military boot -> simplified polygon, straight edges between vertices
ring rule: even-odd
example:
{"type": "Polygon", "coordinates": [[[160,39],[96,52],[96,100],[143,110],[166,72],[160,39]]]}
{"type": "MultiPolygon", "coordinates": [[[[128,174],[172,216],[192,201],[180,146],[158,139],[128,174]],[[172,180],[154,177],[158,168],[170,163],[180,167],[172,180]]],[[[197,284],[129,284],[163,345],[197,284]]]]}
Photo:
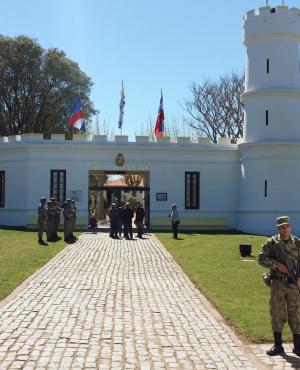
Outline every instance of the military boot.
{"type": "Polygon", "coordinates": [[[298,334],[293,334],[293,340],[294,346],[293,353],[297,355],[299,358],[300,356],[300,335],[298,334]]]}
{"type": "Polygon", "coordinates": [[[274,346],[271,349],[266,352],[268,356],[275,356],[284,353],[284,349],[282,345],[282,333],[276,332],[273,333],[274,337],[274,342],[275,342],[274,346]]]}

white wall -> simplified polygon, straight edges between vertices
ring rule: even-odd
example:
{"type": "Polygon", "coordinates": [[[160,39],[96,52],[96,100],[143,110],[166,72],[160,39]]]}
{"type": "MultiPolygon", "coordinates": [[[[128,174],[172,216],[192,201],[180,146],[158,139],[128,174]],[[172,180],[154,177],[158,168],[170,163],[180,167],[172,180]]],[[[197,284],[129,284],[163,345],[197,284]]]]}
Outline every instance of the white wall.
{"type": "MultiPolygon", "coordinates": [[[[92,142],[82,143],[57,143],[49,141],[27,144],[23,142],[18,143],[18,156],[12,157],[10,153],[11,143],[0,144],[0,169],[3,164],[4,153],[10,164],[6,169],[12,167],[22,158],[23,172],[27,174],[28,187],[23,195],[25,209],[22,213],[23,223],[26,218],[34,217],[41,196],[50,197],[50,169],[57,169],[66,170],[67,182],[66,190],[82,190],[82,202],[78,203],[78,215],[87,224],[88,202],[88,176],[90,170],[127,170],[150,171],[150,204],[151,214],[149,218],[168,214],[171,202],[177,203],[182,216],[186,215],[190,217],[209,216],[220,216],[228,218],[231,228],[236,227],[236,211],[238,200],[239,174],[239,155],[236,145],[226,144],[180,144],[145,144],[125,143],[121,144],[111,142],[96,144],[92,142]],[[185,210],[185,172],[200,172],[200,210],[185,210]],[[115,159],[118,153],[122,153],[125,159],[124,167],[116,168],[115,159]],[[168,202],[163,202],[156,201],[156,192],[168,192],[168,202]]],[[[7,213],[0,209],[1,224],[6,224],[7,213]]],[[[11,208],[11,198],[7,193],[5,210],[11,208]]],[[[21,181],[19,170],[14,176],[16,185],[21,181]]],[[[20,220],[15,214],[11,221],[18,225],[20,220]]],[[[9,171],[6,177],[7,185],[11,180],[11,175],[9,171]]],[[[15,185],[12,192],[16,191],[15,185]]]]}
{"type": "Polygon", "coordinates": [[[284,214],[290,215],[292,219],[297,220],[294,225],[294,231],[300,235],[300,193],[300,143],[263,143],[261,144],[241,144],[241,172],[240,201],[238,219],[238,229],[245,231],[267,233],[274,231],[274,222],[275,218],[284,214]],[[265,198],[265,180],[267,180],[267,195],[265,198]]]}
{"type": "Polygon", "coordinates": [[[0,154],[0,170],[5,171],[5,207],[0,209],[0,225],[6,225],[10,226],[14,225],[23,226],[27,225],[27,209],[28,187],[28,164],[27,157],[28,153],[27,150],[12,147],[0,154]]]}
{"type": "Polygon", "coordinates": [[[245,142],[272,141],[277,141],[281,140],[286,141],[293,141],[300,140],[300,90],[299,92],[299,96],[284,96],[284,92],[280,92],[277,94],[257,94],[254,96],[245,99],[245,115],[244,138],[245,142]],[[266,110],[268,110],[268,125],[266,125],[266,110]]]}

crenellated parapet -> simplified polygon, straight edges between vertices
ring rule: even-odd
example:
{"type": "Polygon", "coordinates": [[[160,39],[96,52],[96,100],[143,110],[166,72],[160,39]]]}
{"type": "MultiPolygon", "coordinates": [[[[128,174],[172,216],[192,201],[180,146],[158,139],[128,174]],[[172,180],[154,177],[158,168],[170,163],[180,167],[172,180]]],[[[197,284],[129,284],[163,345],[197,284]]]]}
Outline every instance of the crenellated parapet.
{"type": "Polygon", "coordinates": [[[61,144],[68,145],[79,145],[83,144],[88,145],[113,145],[111,144],[120,145],[154,145],[159,146],[163,145],[180,146],[201,146],[206,147],[210,146],[213,147],[217,146],[224,147],[224,146],[235,147],[237,144],[232,144],[229,138],[220,138],[217,144],[213,143],[208,137],[198,137],[197,142],[192,141],[190,137],[183,137],[183,136],[172,139],[168,136],[156,139],[156,141],[151,141],[149,136],[141,136],[139,135],[135,137],[135,141],[129,141],[129,137],[126,135],[116,135],[114,140],[109,140],[107,135],[96,135],[91,138],[85,134],[73,135],[73,139],[66,139],[64,134],[52,134],[50,139],[44,139],[42,134],[26,134],[7,136],[0,137],[0,147],[19,144],[32,145],[38,144],[43,145],[57,145],[61,144]]]}
{"type": "Polygon", "coordinates": [[[295,38],[300,40],[300,9],[296,8],[289,8],[286,6],[278,6],[273,8],[269,7],[263,7],[249,11],[244,16],[244,43],[247,47],[252,42],[257,41],[257,38],[264,38],[279,37],[279,35],[283,38],[295,38]]]}

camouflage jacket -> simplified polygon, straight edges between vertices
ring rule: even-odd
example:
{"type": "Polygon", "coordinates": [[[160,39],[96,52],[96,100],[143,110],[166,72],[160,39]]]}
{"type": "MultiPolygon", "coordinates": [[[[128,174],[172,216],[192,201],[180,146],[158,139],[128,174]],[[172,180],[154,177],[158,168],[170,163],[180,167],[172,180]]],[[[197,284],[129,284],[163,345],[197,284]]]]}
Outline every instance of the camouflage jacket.
{"type": "Polygon", "coordinates": [[[73,216],[73,212],[71,207],[70,206],[66,206],[64,209],[63,213],[65,220],[70,220],[73,216]]]}
{"type": "Polygon", "coordinates": [[[291,235],[290,240],[287,242],[281,240],[280,235],[270,237],[262,247],[261,251],[258,256],[258,261],[261,266],[265,267],[270,268],[270,272],[271,276],[283,276],[284,274],[276,270],[275,263],[281,263],[285,265],[287,259],[289,263],[297,273],[297,276],[300,276],[300,239],[296,237],[291,235]]]}
{"type": "Polygon", "coordinates": [[[47,210],[45,206],[39,205],[38,210],[38,218],[46,219],[47,215],[47,210]]]}

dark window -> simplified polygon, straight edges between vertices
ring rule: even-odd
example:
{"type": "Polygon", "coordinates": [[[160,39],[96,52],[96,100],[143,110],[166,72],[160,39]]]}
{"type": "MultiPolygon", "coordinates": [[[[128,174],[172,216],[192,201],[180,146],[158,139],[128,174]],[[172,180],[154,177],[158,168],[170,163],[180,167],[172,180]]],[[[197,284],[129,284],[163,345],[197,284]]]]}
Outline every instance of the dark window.
{"type": "Polygon", "coordinates": [[[185,208],[188,209],[199,209],[199,172],[185,172],[185,208]]]}
{"type": "Polygon", "coordinates": [[[50,194],[50,197],[54,197],[61,203],[65,201],[66,197],[66,170],[51,170],[50,194]]]}
{"type": "Polygon", "coordinates": [[[0,207],[5,207],[5,171],[0,171],[0,207]]]}
{"type": "Polygon", "coordinates": [[[269,122],[269,117],[268,110],[266,110],[266,114],[265,118],[266,126],[268,126],[269,122]]]}
{"type": "Polygon", "coordinates": [[[268,191],[267,187],[268,183],[267,185],[267,180],[265,180],[264,183],[264,197],[267,197],[267,189],[268,191]]]}
{"type": "Polygon", "coordinates": [[[266,67],[267,71],[267,74],[269,74],[270,68],[269,58],[268,60],[267,58],[267,63],[266,67]]]}

